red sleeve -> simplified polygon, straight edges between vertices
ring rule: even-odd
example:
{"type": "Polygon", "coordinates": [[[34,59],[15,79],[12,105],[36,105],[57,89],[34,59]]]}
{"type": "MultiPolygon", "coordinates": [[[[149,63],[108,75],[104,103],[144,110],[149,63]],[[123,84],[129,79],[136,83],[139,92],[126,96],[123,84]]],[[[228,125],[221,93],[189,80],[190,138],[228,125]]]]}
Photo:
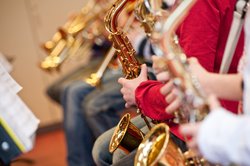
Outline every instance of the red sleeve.
{"type": "Polygon", "coordinates": [[[135,94],[137,104],[138,108],[142,111],[143,114],[155,120],[165,120],[173,117],[174,116],[170,115],[165,112],[165,108],[167,107],[167,102],[166,104],[165,97],[160,93],[160,89],[164,84],[157,81],[154,81],[151,80],[143,82],[137,87],[135,94]]]}
{"type": "Polygon", "coordinates": [[[177,35],[179,36],[179,40],[181,48],[183,49],[187,57],[196,57],[199,61],[203,67],[212,72],[214,71],[214,63],[216,54],[220,25],[220,13],[218,8],[217,8],[214,0],[198,0],[195,5],[194,5],[185,19],[179,27],[177,31],[177,35]]]}

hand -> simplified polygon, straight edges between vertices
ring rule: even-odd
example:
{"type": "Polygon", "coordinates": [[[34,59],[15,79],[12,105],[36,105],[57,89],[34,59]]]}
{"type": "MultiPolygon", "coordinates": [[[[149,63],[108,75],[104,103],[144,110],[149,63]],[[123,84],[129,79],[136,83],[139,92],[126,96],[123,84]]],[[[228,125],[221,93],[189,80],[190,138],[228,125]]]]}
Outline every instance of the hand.
{"type": "MultiPolygon", "coordinates": [[[[166,96],[166,101],[169,105],[166,108],[166,112],[170,114],[173,114],[180,106],[182,98],[181,92],[178,89],[174,88],[173,83],[170,82],[163,86],[161,90],[162,94],[166,96]]],[[[201,84],[201,85],[204,90],[204,87],[209,87],[207,86],[206,85],[206,78],[210,77],[209,76],[209,72],[206,71],[200,64],[197,59],[193,57],[188,59],[189,65],[189,67],[192,73],[198,80],[201,84]]],[[[206,93],[209,90],[205,90],[206,93]]]]}
{"type": "MultiPolygon", "coordinates": [[[[200,155],[199,144],[198,146],[197,138],[199,133],[200,127],[202,124],[202,122],[197,122],[199,123],[192,123],[181,125],[180,129],[180,133],[184,136],[187,137],[191,137],[187,142],[188,147],[194,152],[198,155],[200,155]]],[[[211,111],[215,110],[219,110],[216,108],[220,107],[220,106],[219,102],[215,96],[211,95],[208,99],[209,106],[211,111]]]]}
{"type": "Polygon", "coordinates": [[[161,94],[165,96],[165,99],[168,104],[168,106],[167,106],[165,111],[170,114],[172,114],[177,110],[180,105],[181,101],[181,99],[182,98],[178,97],[178,92],[180,91],[174,87],[173,82],[172,80],[168,81],[160,90],[161,94]]]}
{"type": "Polygon", "coordinates": [[[167,66],[165,62],[165,59],[163,57],[155,56],[156,55],[152,56],[153,66],[152,64],[153,69],[158,81],[165,82],[168,80],[169,80],[169,73],[167,71],[167,66]]]}
{"type": "Polygon", "coordinates": [[[136,89],[140,84],[141,83],[147,80],[147,67],[144,63],[141,67],[141,72],[139,76],[137,78],[130,80],[123,78],[119,78],[118,83],[120,83],[122,85],[121,92],[123,95],[123,97],[126,102],[125,107],[128,108],[134,105],[136,105],[135,95],[135,91],[136,89]]]}
{"type": "Polygon", "coordinates": [[[208,81],[206,81],[210,79],[210,75],[211,75],[206,69],[202,67],[200,63],[198,62],[197,58],[196,58],[193,57],[188,59],[189,67],[191,71],[192,75],[196,77],[201,85],[201,86],[205,93],[209,94],[209,85],[207,85],[208,81]]]}

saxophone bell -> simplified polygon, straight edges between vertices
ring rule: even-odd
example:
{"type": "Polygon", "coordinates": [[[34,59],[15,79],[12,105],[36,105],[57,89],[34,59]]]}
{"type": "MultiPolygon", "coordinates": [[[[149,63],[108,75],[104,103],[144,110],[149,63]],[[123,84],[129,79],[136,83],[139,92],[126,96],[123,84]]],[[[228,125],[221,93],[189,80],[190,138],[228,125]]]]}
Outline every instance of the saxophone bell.
{"type": "Polygon", "coordinates": [[[147,133],[144,139],[138,148],[135,158],[134,162],[134,166],[149,166],[157,165],[170,166],[185,166],[185,159],[181,151],[178,147],[172,140],[170,137],[169,127],[165,124],[164,123],[160,123],[153,127],[148,134],[147,133]]]}
{"type": "Polygon", "coordinates": [[[165,166],[201,166],[208,165],[208,164],[205,159],[200,159],[200,158],[196,156],[197,155],[190,150],[189,150],[183,153],[176,143],[171,139],[170,134],[169,128],[165,123],[162,123],[155,125],[148,134],[147,133],[144,139],[138,148],[135,158],[134,162],[134,166],[154,166],[158,165],[165,166]]]}
{"type": "Polygon", "coordinates": [[[111,139],[109,147],[109,151],[112,153],[118,148],[122,149],[124,152],[128,153],[132,151],[138,147],[142,141],[144,137],[144,133],[133,124],[130,121],[131,118],[129,113],[128,115],[128,113],[123,116],[115,129],[114,133],[111,139]]]}

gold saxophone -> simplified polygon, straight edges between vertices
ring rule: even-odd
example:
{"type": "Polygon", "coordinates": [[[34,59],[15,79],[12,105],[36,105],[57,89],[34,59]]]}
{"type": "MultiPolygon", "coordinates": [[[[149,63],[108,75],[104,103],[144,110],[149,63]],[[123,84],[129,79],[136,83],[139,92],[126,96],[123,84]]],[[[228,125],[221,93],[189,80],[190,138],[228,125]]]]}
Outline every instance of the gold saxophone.
{"type": "MultiPolygon", "coordinates": [[[[208,112],[206,100],[200,88],[199,84],[190,74],[186,59],[186,55],[182,51],[175,37],[175,31],[180,23],[184,18],[191,7],[195,4],[196,0],[178,0],[175,5],[175,9],[168,18],[163,27],[163,32],[161,40],[161,46],[166,56],[165,62],[171,75],[175,79],[175,83],[180,89],[183,93],[184,98],[183,99],[184,102],[182,107],[176,115],[180,123],[192,121],[200,121],[206,116],[208,112]]],[[[210,165],[202,158],[197,157],[192,151],[188,151],[183,154],[175,148],[169,136],[169,129],[166,124],[157,124],[145,137],[145,138],[138,148],[135,159],[134,166],[158,165],[170,166],[180,165],[187,166],[210,165]]]]}
{"type": "Polygon", "coordinates": [[[134,57],[136,53],[132,45],[127,37],[122,30],[118,29],[117,26],[118,28],[117,22],[118,16],[122,10],[129,1],[130,0],[118,0],[111,8],[107,13],[104,19],[105,26],[108,31],[110,34],[110,39],[113,43],[113,47],[117,50],[118,58],[122,65],[123,72],[125,76],[126,79],[133,79],[139,76],[140,72],[140,65],[139,61],[134,57]]]}
{"type": "Polygon", "coordinates": [[[181,108],[178,112],[177,117],[182,122],[190,122],[201,121],[208,113],[208,107],[205,95],[197,79],[191,74],[187,60],[187,58],[185,54],[180,47],[175,32],[177,28],[186,15],[190,8],[195,4],[196,0],[179,0],[178,6],[175,10],[170,16],[165,23],[163,29],[163,33],[164,38],[161,39],[161,46],[166,56],[166,63],[169,71],[174,80],[176,87],[180,89],[181,92],[183,92],[183,100],[181,108]]]}
{"type": "Polygon", "coordinates": [[[154,31],[154,27],[156,19],[156,17],[149,11],[145,5],[144,0],[137,0],[137,4],[135,8],[134,12],[139,22],[140,20],[141,25],[144,29],[145,32],[148,37],[151,37],[152,32],[154,31]]]}
{"type": "Polygon", "coordinates": [[[58,30],[58,32],[56,32],[51,41],[46,42],[43,46],[43,47],[49,54],[40,64],[40,68],[46,71],[52,71],[52,69],[60,70],[59,69],[59,67],[62,62],[62,58],[58,55],[63,54],[64,56],[66,52],[64,49],[67,45],[69,43],[67,40],[67,34],[62,30],[58,30]]]}
{"type": "Polygon", "coordinates": [[[49,55],[41,62],[40,66],[42,69],[47,71],[58,70],[62,64],[69,56],[74,55],[81,49],[81,52],[88,50],[93,43],[91,42],[100,37],[102,33],[105,29],[104,26],[100,26],[97,22],[101,22],[100,16],[106,12],[109,4],[103,7],[96,5],[96,1],[89,1],[89,3],[82,9],[80,13],[75,16],[67,21],[63,27],[59,28],[53,37],[52,40],[47,42],[42,46],[49,55]],[[88,32],[89,28],[93,28],[95,30],[88,32]],[[91,27],[92,24],[95,27],[91,27]]]}
{"type": "MultiPolygon", "coordinates": [[[[116,50],[114,47],[111,47],[109,50],[102,63],[99,67],[97,71],[96,72],[91,74],[86,80],[85,78],[85,82],[94,87],[98,86],[99,85],[100,85],[102,77],[107,68],[110,63],[110,62],[113,58],[115,54],[116,50]]],[[[134,20],[134,16],[135,15],[131,14],[126,23],[125,28],[124,26],[124,31],[128,31],[127,30],[133,22],[134,20]]]]}
{"type": "MultiPolygon", "coordinates": [[[[136,52],[133,47],[128,38],[121,29],[118,28],[118,22],[117,24],[118,17],[120,13],[123,9],[131,0],[118,0],[111,8],[107,13],[104,19],[106,29],[107,29],[110,34],[110,38],[113,42],[113,46],[116,50],[118,58],[122,65],[123,72],[126,79],[133,79],[139,76],[140,72],[140,65],[139,61],[135,57],[136,52]]],[[[118,148],[122,149],[127,153],[137,148],[144,137],[144,133],[130,122],[130,114],[125,114],[119,122],[111,139],[109,147],[109,151],[112,153],[118,148]]],[[[149,126],[147,119],[142,115],[147,125],[149,126]]]]}

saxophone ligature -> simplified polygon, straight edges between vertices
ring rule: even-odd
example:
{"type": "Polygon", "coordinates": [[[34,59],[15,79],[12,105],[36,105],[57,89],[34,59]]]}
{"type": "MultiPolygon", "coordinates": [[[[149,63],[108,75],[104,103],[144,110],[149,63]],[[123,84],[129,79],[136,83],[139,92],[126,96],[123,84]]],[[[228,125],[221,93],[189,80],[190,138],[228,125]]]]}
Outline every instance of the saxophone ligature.
{"type": "MultiPolygon", "coordinates": [[[[182,51],[179,45],[175,35],[175,31],[177,27],[187,14],[190,8],[195,4],[196,0],[179,0],[175,2],[175,10],[171,13],[164,24],[160,47],[166,55],[165,62],[171,75],[175,80],[176,84],[180,89],[183,93],[184,98],[183,99],[183,105],[180,110],[180,112],[176,116],[180,123],[202,120],[208,112],[206,100],[200,88],[199,84],[190,74],[187,63],[185,54],[182,51]],[[184,109],[184,113],[182,112],[184,109]]],[[[135,166],[158,165],[171,166],[169,165],[199,166],[210,165],[203,158],[197,157],[190,149],[184,153],[179,153],[176,149],[172,148],[173,144],[170,139],[166,139],[169,132],[169,130],[166,126],[166,124],[157,124],[145,137],[145,138],[138,148],[134,164],[135,166]],[[169,157],[172,154],[176,154],[173,158],[169,157]],[[175,153],[170,151],[175,150],[175,153]]]]}

